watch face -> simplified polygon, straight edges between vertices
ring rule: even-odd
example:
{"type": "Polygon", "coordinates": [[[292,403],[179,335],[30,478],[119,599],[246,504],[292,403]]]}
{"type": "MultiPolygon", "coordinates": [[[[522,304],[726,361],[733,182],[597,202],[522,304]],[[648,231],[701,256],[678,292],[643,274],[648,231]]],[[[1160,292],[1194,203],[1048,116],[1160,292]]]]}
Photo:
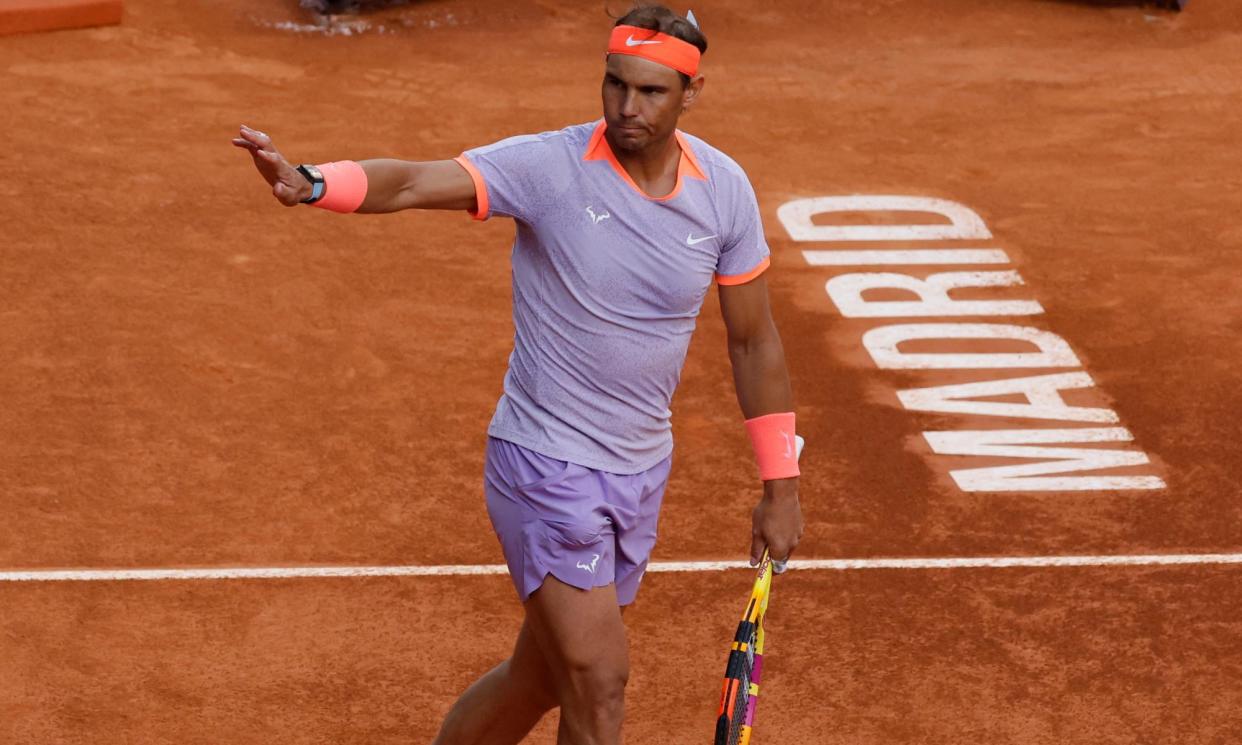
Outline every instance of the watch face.
{"type": "Polygon", "coordinates": [[[312,165],[303,164],[300,168],[304,171],[307,176],[313,181],[321,182],[324,180],[322,174],[318,168],[312,165]]]}

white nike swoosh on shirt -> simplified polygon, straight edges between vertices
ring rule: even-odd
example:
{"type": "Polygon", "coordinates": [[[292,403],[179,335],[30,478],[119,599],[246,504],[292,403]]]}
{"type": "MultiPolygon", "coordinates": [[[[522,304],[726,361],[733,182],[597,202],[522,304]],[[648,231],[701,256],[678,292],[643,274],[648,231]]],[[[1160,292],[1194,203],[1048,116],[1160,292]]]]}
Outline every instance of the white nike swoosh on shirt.
{"type": "Polygon", "coordinates": [[[697,244],[717,237],[716,235],[712,235],[700,238],[694,238],[693,234],[689,234],[687,238],[686,244],[692,246],[697,244]]]}
{"type": "Polygon", "coordinates": [[[653,44],[661,44],[661,41],[649,40],[643,41],[637,40],[631,35],[627,38],[626,43],[627,47],[634,47],[653,44]]]}

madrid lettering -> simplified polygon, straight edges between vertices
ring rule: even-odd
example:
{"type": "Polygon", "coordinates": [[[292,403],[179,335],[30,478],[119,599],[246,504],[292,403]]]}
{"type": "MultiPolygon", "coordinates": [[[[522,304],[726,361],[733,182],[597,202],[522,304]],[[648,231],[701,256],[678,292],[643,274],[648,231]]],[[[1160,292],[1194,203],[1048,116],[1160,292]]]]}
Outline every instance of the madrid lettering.
{"type": "Polygon", "coordinates": [[[859,341],[879,370],[962,371],[970,380],[896,391],[896,402],[908,411],[941,414],[940,422],[958,417],[998,422],[1003,428],[1020,419],[1020,428],[946,429],[921,433],[933,455],[978,460],[975,466],[948,470],[955,485],[967,492],[1147,490],[1166,488],[1146,454],[1129,445],[1134,438],[1110,408],[1069,403],[1064,394],[1096,386],[1069,343],[1057,334],[1030,323],[1045,311],[1038,301],[1024,298],[978,299],[981,293],[1013,295],[1025,284],[1005,251],[997,248],[934,248],[934,241],[991,241],[992,235],[978,213],[953,201],[907,196],[830,196],[794,200],[781,206],[777,215],[792,240],[821,246],[801,251],[807,265],[833,271],[825,286],[827,296],[845,319],[877,319],[859,341]],[[936,224],[816,224],[815,217],[835,214],[918,213],[939,216],[936,224]],[[901,248],[856,248],[881,242],[901,248]]]}

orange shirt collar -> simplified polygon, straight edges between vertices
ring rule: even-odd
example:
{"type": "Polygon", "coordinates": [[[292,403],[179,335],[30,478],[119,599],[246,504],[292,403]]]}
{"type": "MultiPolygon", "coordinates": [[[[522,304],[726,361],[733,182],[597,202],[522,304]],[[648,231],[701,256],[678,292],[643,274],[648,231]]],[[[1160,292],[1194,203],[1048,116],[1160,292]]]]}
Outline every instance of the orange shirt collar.
{"type": "Polygon", "coordinates": [[[672,192],[664,197],[650,197],[641,190],[625,170],[616,157],[604,135],[606,130],[606,122],[601,120],[597,125],[586,147],[583,157],[584,161],[604,160],[610,163],[614,170],[634,189],[645,196],[663,201],[672,198],[680,192],[684,179],[689,178],[706,181],[707,178],[690,146],[688,141],[680,130],[675,132],[680,151],[677,182],[672,192]]]}

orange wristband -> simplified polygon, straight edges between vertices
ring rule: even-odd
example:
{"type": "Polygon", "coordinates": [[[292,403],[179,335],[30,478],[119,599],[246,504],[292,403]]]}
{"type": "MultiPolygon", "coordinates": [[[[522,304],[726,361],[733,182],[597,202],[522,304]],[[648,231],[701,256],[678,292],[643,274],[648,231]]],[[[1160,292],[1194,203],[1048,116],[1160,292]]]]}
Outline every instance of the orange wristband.
{"type": "Polygon", "coordinates": [[[796,477],[800,475],[798,463],[794,412],[785,412],[765,415],[746,420],[745,424],[754,450],[761,477],[763,481],[796,477]]]}
{"type": "Polygon", "coordinates": [[[342,213],[351,213],[356,211],[364,201],[368,190],[368,182],[366,174],[361,165],[354,161],[340,161],[317,165],[324,178],[325,193],[323,197],[310,205],[342,213]]]}

